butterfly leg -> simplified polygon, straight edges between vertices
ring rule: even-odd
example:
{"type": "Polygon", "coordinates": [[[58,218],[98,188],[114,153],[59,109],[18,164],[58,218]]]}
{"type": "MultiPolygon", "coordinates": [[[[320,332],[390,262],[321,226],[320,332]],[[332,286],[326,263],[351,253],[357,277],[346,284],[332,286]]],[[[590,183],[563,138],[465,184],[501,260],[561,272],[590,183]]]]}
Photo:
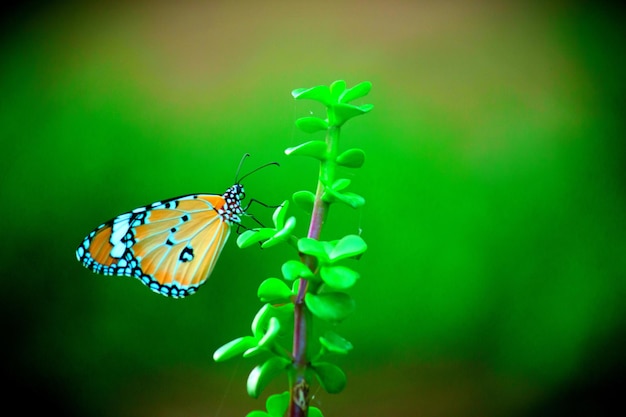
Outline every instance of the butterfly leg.
{"type": "MultiPolygon", "coordinates": [[[[247,213],[248,209],[252,204],[252,203],[256,203],[266,208],[277,208],[282,206],[282,204],[273,206],[260,201],[255,199],[250,199],[249,203],[247,205],[243,211],[247,213]]],[[[245,215],[249,217],[259,225],[264,228],[265,227],[254,215],[248,214],[245,215]]]]}
{"type": "Polygon", "coordinates": [[[282,206],[282,204],[278,205],[269,205],[265,203],[255,199],[250,199],[247,205],[244,209],[245,212],[247,212],[248,208],[253,204],[251,203],[256,203],[266,208],[277,208],[282,206]]]}

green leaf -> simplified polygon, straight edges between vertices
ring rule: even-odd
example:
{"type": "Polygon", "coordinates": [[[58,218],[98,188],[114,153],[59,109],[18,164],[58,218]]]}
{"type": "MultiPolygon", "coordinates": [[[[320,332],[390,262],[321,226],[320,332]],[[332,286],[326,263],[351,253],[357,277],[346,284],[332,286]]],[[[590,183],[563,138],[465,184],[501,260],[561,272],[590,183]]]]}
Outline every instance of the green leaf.
{"type": "Polygon", "coordinates": [[[288,304],[273,306],[273,308],[276,312],[275,315],[282,321],[280,322],[285,322],[287,318],[288,319],[293,319],[294,306],[292,303],[288,303],[288,304]]]}
{"type": "Polygon", "coordinates": [[[270,228],[260,228],[246,231],[237,237],[237,245],[242,248],[248,247],[258,242],[266,240],[270,238],[275,234],[275,230],[270,228]]]}
{"type": "MultiPolygon", "coordinates": [[[[278,394],[270,395],[266,401],[266,407],[268,414],[272,417],[284,417],[285,414],[289,405],[290,395],[288,391],[278,394]]],[[[309,412],[309,416],[311,415],[309,412]]]]}
{"type": "Polygon", "coordinates": [[[304,117],[300,118],[295,121],[296,126],[301,130],[307,133],[313,133],[324,130],[327,130],[329,126],[327,121],[322,119],[318,117],[308,116],[310,117],[304,117]]]}
{"type": "Polygon", "coordinates": [[[349,192],[342,192],[338,191],[331,187],[326,187],[322,196],[322,200],[326,202],[331,203],[339,201],[355,209],[360,207],[365,204],[365,199],[361,196],[355,193],[349,192]]]}
{"type": "Polygon", "coordinates": [[[290,288],[281,280],[277,278],[268,278],[261,283],[258,289],[257,294],[262,303],[275,303],[273,304],[289,302],[291,296],[293,295],[290,288]]]}
{"type": "Polygon", "coordinates": [[[342,178],[340,178],[333,182],[331,188],[337,192],[342,190],[346,188],[350,185],[351,181],[350,179],[342,178]]]}
{"type": "Polygon", "coordinates": [[[329,113],[329,124],[333,126],[340,126],[350,119],[359,115],[369,112],[373,107],[373,105],[369,105],[356,106],[349,104],[340,103],[332,106],[332,109],[329,113]]]}
{"type": "Polygon", "coordinates": [[[343,80],[338,80],[333,82],[330,86],[330,94],[332,102],[337,103],[339,102],[339,97],[343,94],[346,89],[346,82],[343,80]]]}
{"type": "Polygon", "coordinates": [[[308,214],[312,213],[315,199],[315,194],[309,191],[297,191],[292,195],[293,200],[304,212],[308,214]]]}
{"type": "Polygon", "coordinates": [[[314,87],[310,88],[299,88],[292,91],[292,95],[296,100],[305,99],[309,99],[317,101],[322,103],[327,106],[331,104],[330,93],[329,87],[324,85],[314,87]]]}
{"type": "Polygon", "coordinates": [[[285,358],[274,356],[266,361],[262,364],[255,367],[249,375],[247,382],[247,390],[249,395],[254,398],[258,398],[263,390],[274,377],[285,371],[286,367],[292,363],[285,358]]]}
{"type": "Polygon", "coordinates": [[[283,275],[286,280],[292,281],[301,278],[308,279],[313,277],[313,272],[303,263],[299,261],[295,260],[289,260],[282,265],[281,270],[283,275]]]}
{"type": "Polygon", "coordinates": [[[275,317],[271,317],[269,321],[269,326],[267,330],[263,336],[258,342],[256,346],[250,348],[243,353],[243,357],[250,357],[255,355],[263,351],[267,351],[271,350],[271,345],[279,334],[281,326],[279,320],[275,317]]]}
{"type": "MultiPolygon", "coordinates": [[[[292,286],[292,293],[297,294],[299,290],[302,279],[297,279],[293,281],[292,286]]],[[[290,304],[292,305],[296,306],[294,304],[290,304]]]]}
{"type": "Polygon", "coordinates": [[[233,357],[241,354],[245,351],[257,344],[257,339],[250,336],[245,336],[233,340],[227,343],[216,350],[213,355],[213,359],[217,362],[222,362],[227,360],[233,357]]]}
{"type": "MultiPolygon", "coordinates": [[[[267,331],[263,337],[258,343],[258,347],[265,347],[269,348],[269,347],[274,341],[278,335],[281,329],[280,322],[275,316],[270,319],[270,326],[267,331]]],[[[244,357],[246,357],[245,352],[244,353],[244,357]]]]}
{"type": "Polygon", "coordinates": [[[323,415],[320,409],[316,407],[309,407],[308,417],[323,417],[323,415]]]}
{"type": "Polygon", "coordinates": [[[330,185],[325,183],[324,193],[322,195],[322,200],[328,203],[340,202],[346,204],[355,209],[365,205],[365,199],[359,195],[351,192],[343,192],[342,190],[350,185],[350,180],[346,178],[340,178],[330,185]]]}
{"type": "Polygon", "coordinates": [[[372,85],[370,81],[365,81],[356,85],[351,88],[344,91],[339,98],[340,103],[347,103],[358,98],[364,97],[371,91],[372,85]]]}
{"type": "Polygon", "coordinates": [[[281,229],[284,225],[284,220],[286,216],[287,210],[289,206],[289,202],[290,201],[286,200],[275,210],[272,217],[274,225],[275,225],[276,229],[281,229]]]}
{"type": "Polygon", "coordinates": [[[331,331],[327,331],[324,336],[320,336],[319,340],[322,345],[328,352],[340,354],[346,354],[353,349],[353,345],[347,340],[335,333],[331,331]]]}
{"type": "Polygon", "coordinates": [[[277,232],[268,240],[261,244],[261,247],[265,249],[287,240],[291,235],[291,233],[295,227],[296,223],[296,218],[292,216],[293,217],[289,217],[283,226],[282,229],[277,232]]]}
{"type": "Polygon", "coordinates": [[[321,242],[317,240],[309,238],[302,238],[298,240],[298,250],[303,253],[309,255],[316,257],[320,262],[324,262],[328,260],[328,257],[325,245],[321,242]]]}
{"type": "Polygon", "coordinates": [[[290,155],[308,156],[320,160],[325,160],[327,156],[327,144],[323,141],[310,141],[294,147],[285,149],[285,154],[290,155]]]}
{"type": "Polygon", "coordinates": [[[305,302],[310,311],[316,316],[323,320],[333,323],[336,323],[342,321],[352,313],[355,307],[355,302],[348,294],[341,292],[330,292],[317,295],[308,292],[305,296],[305,302]]]}
{"type": "Polygon", "coordinates": [[[365,203],[365,199],[361,196],[355,193],[350,192],[346,192],[338,195],[337,200],[355,209],[362,207],[365,203]]]}
{"type": "Polygon", "coordinates": [[[340,392],[345,388],[347,381],[345,373],[336,365],[326,362],[320,362],[318,363],[313,363],[312,366],[321,385],[324,390],[331,394],[335,394],[340,392]]]}
{"type": "Polygon", "coordinates": [[[367,250],[367,246],[364,240],[360,236],[356,235],[347,235],[338,241],[329,255],[331,262],[335,262],[339,260],[347,258],[354,257],[361,254],[367,250]]]}
{"type": "Polygon", "coordinates": [[[273,221],[276,228],[262,228],[247,230],[238,237],[237,244],[242,248],[250,246],[256,243],[263,242],[261,246],[263,248],[267,248],[273,246],[278,243],[288,239],[291,235],[291,233],[295,227],[295,217],[290,217],[285,223],[284,219],[286,215],[288,206],[288,201],[284,201],[273,213],[273,221]]]}
{"type": "Polygon", "coordinates": [[[276,318],[280,324],[286,324],[278,327],[285,327],[285,333],[293,320],[294,307],[293,303],[288,303],[274,306],[268,303],[264,305],[261,308],[255,316],[251,326],[253,335],[257,341],[256,344],[261,343],[259,342],[270,330],[272,318],[276,318]]]}
{"type": "Polygon", "coordinates": [[[357,148],[353,148],[347,150],[338,156],[336,160],[337,164],[343,166],[351,168],[359,168],[363,165],[365,157],[365,152],[361,149],[357,148]]]}
{"type": "Polygon", "coordinates": [[[340,290],[349,288],[353,286],[360,276],[359,273],[345,266],[321,266],[320,273],[321,277],[325,284],[334,289],[338,289],[340,290]]]}
{"type": "Polygon", "coordinates": [[[273,316],[273,312],[270,304],[264,304],[261,308],[257,313],[254,318],[251,326],[253,335],[258,339],[262,338],[269,324],[269,319],[273,316]]]}

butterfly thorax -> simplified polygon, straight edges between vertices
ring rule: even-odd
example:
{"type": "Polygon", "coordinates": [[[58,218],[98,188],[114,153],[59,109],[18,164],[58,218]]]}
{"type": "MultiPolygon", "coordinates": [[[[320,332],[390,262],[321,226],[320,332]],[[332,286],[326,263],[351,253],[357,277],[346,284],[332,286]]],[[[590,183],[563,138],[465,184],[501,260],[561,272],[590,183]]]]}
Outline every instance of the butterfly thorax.
{"type": "Polygon", "coordinates": [[[226,222],[230,224],[235,223],[240,223],[241,221],[240,216],[245,212],[241,206],[241,202],[245,197],[244,187],[240,184],[235,184],[226,190],[222,197],[224,200],[224,205],[220,208],[217,211],[220,217],[226,222]]]}

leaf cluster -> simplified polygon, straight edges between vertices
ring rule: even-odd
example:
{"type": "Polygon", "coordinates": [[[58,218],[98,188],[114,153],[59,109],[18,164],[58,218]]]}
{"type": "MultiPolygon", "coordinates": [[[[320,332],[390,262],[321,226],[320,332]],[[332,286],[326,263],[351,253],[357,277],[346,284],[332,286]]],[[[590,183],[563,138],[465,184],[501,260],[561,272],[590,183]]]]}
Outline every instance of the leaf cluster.
{"type": "MultiPolygon", "coordinates": [[[[290,350],[294,329],[294,312],[297,304],[304,303],[308,317],[334,324],[344,321],[355,310],[355,301],[346,291],[356,284],[360,277],[359,273],[345,263],[351,259],[358,259],[368,248],[361,236],[350,234],[334,240],[320,240],[319,236],[295,237],[296,216],[288,216],[289,204],[287,199],[276,209],[272,217],[273,226],[248,230],[239,236],[237,243],[242,248],[259,243],[264,249],[286,241],[297,249],[297,258],[283,262],[280,277],[268,277],[260,283],[256,294],[263,305],[257,313],[251,325],[251,334],[231,340],[214,352],[215,361],[224,361],[235,356],[252,357],[263,355],[265,359],[250,372],[247,383],[248,394],[256,399],[274,377],[286,374],[292,384],[298,371],[294,362],[295,353],[290,350]]],[[[311,157],[319,161],[321,166],[317,192],[301,190],[294,193],[291,199],[311,217],[311,225],[323,223],[323,214],[332,203],[342,203],[356,209],[366,203],[363,197],[346,189],[350,186],[350,179],[336,177],[336,167],[360,168],[365,160],[365,152],[357,147],[339,152],[339,129],[347,121],[372,109],[372,105],[354,105],[349,102],[367,95],[371,88],[371,83],[363,82],[348,89],[344,81],[335,81],[332,85],[293,90],[292,95],[296,100],[307,99],[317,101],[327,107],[327,118],[305,117],[296,120],[296,126],[307,134],[327,130],[326,141],[310,141],[285,150],[286,155],[311,157]]],[[[352,348],[352,344],[335,332],[328,331],[317,338],[316,351],[312,351],[310,342],[307,346],[306,383],[315,378],[328,393],[340,393],[346,385],[346,375],[338,366],[328,361],[331,355],[346,355],[352,348]]],[[[283,416],[289,407],[290,391],[270,396],[266,403],[267,411],[252,411],[247,417],[283,416]]],[[[308,407],[309,416],[320,417],[322,412],[314,407],[308,407]]]]}

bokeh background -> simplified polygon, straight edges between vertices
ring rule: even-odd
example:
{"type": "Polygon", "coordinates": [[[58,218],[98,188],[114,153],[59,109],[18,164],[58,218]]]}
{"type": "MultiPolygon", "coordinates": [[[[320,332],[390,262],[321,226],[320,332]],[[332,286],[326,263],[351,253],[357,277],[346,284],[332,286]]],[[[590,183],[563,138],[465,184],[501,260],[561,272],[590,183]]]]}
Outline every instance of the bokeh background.
{"type": "MultiPolygon", "coordinates": [[[[253,409],[263,409],[266,395],[284,390],[285,381],[276,381],[259,401],[245,395],[245,377],[256,363],[253,359],[214,364],[211,352],[229,340],[249,333],[250,322],[260,305],[254,293],[261,279],[279,274],[280,264],[295,255],[288,248],[239,250],[231,238],[212,277],[198,294],[180,301],[157,296],[133,279],[93,275],[75,260],[74,249],[89,231],[114,215],[163,198],[195,192],[221,193],[231,185],[242,153],[251,153],[246,169],[276,159],[282,168],[268,168],[246,179],[248,195],[274,205],[298,190],[315,188],[316,166],[312,161],[285,157],[283,149],[313,138],[294,129],[294,118],[323,111],[313,103],[293,101],[289,91],[345,79],[350,86],[367,79],[375,86],[364,102],[375,104],[374,112],[350,121],[343,130],[343,148],[359,146],[369,155],[363,170],[343,172],[368,202],[362,210],[333,207],[324,234],[329,239],[360,232],[371,248],[356,265],[363,276],[351,293],[358,302],[356,313],[335,329],[355,345],[353,353],[337,360],[348,374],[348,386],[341,395],[328,395],[315,386],[313,403],[328,416],[599,416],[614,406],[625,408],[615,391],[624,378],[626,267],[626,159],[624,151],[624,14],[615,6],[596,2],[462,1],[185,1],[27,2],[3,13],[0,35],[0,183],[2,231],[1,261],[4,404],[15,404],[24,415],[36,409],[67,416],[241,416],[253,409]]],[[[256,205],[254,214],[266,222],[272,214],[256,205]]],[[[306,218],[294,208],[304,234],[306,218]]]]}

